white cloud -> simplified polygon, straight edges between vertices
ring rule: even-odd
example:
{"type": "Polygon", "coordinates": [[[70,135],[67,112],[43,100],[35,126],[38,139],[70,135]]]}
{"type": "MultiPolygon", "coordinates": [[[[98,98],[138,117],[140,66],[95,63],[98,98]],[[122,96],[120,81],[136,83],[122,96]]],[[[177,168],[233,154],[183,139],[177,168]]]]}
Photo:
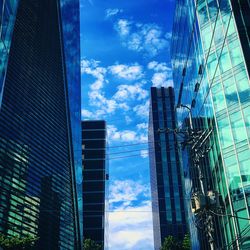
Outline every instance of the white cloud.
{"type": "Polygon", "coordinates": [[[123,102],[122,103],[118,103],[117,106],[119,108],[123,110],[124,111],[129,111],[130,109],[129,105],[127,103],[123,102]]]}
{"type": "Polygon", "coordinates": [[[93,118],[93,113],[85,109],[82,109],[81,111],[81,115],[83,119],[89,118],[93,118]]]}
{"type": "Polygon", "coordinates": [[[106,10],[106,18],[111,18],[109,17],[116,16],[118,14],[123,12],[123,10],[121,9],[116,8],[114,9],[110,9],[110,8],[106,10]]]}
{"type": "Polygon", "coordinates": [[[107,73],[107,69],[99,66],[100,62],[95,60],[82,60],[81,65],[81,70],[82,74],[85,74],[90,75],[95,78],[94,82],[90,85],[90,91],[88,92],[89,100],[90,105],[98,108],[98,110],[94,112],[93,113],[94,117],[96,118],[102,116],[106,114],[110,114],[114,113],[117,108],[123,109],[124,110],[128,110],[129,108],[127,104],[125,103],[117,103],[116,100],[106,98],[103,90],[104,86],[108,81],[106,78],[107,73]]]}
{"type": "Polygon", "coordinates": [[[148,117],[149,113],[149,101],[147,101],[143,104],[140,104],[134,107],[133,110],[138,116],[143,117],[143,118],[148,117]]]}
{"type": "MultiPolygon", "coordinates": [[[[84,109],[82,116],[94,118],[103,118],[103,116],[113,114],[118,110],[122,110],[122,112],[126,112],[131,110],[132,101],[138,101],[146,99],[148,96],[148,91],[143,88],[146,81],[142,79],[143,75],[143,70],[141,66],[137,64],[128,65],[122,64],[112,65],[107,68],[100,66],[100,61],[92,60],[82,60],[81,65],[81,71],[83,75],[88,75],[93,77],[93,82],[89,84],[89,89],[88,94],[89,100],[89,104],[93,109],[89,109],[87,113],[84,109]],[[110,74],[117,76],[118,78],[125,79],[130,81],[134,81],[140,79],[140,82],[132,84],[122,84],[117,86],[117,91],[111,96],[107,96],[105,89],[106,85],[109,84],[108,78],[110,74]]],[[[132,135],[124,132],[120,137],[121,139],[129,141],[132,137],[132,135]]]]}
{"type": "Polygon", "coordinates": [[[113,125],[108,125],[108,138],[111,140],[116,140],[126,142],[132,141],[139,140],[135,131],[129,130],[118,131],[118,129],[113,125]]]}
{"type": "Polygon", "coordinates": [[[145,99],[148,95],[148,91],[144,89],[142,89],[141,84],[129,85],[127,85],[123,84],[125,85],[120,85],[118,86],[118,90],[113,97],[116,100],[123,100],[132,99],[141,100],[145,99]]]}
{"type": "Polygon", "coordinates": [[[172,73],[172,71],[170,67],[168,67],[166,63],[162,62],[160,63],[156,61],[150,61],[152,62],[148,63],[148,69],[152,70],[156,73],[154,73],[151,80],[154,87],[168,87],[173,86],[172,73]]]}
{"type": "Polygon", "coordinates": [[[146,142],[147,140],[147,135],[146,131],[142,131],[124,130],[119,130],[113,125],[108,125],[107,128],[108,134],[108,138],[110,141],[110,142],[114,141],[127,142],[146,142]]]}
{"type": "Polygon", "coordinates": [[[133,120],[127,115],[125,117],[126,124],[130,124],[133,120]]]}
{"type": "Polygon", "coordinates": [[[96,79],[94,83],[90,85],[90,88],[93,90],[98,90],[102,88],[103,88],[105,82],[108,82],[106,81],[105,80],[105,76],[107,71],[106,68],[102,67],[99,66],[100,61],[90,60],[91,61],[86,60],[82,60],[81,63],[81,73],[83,74],[87,74],[92,76],[96,79]]]}
{"type": "Polygon", "coordinates": [[[148,63],[148,69],[153,70],[157,72],[162,71],[166,71],[170,73],[172,72],[171,68],[167,66],[167,64],[163,62],[161,63],[160,63],[156,61],[152,61],[148,63]]]}
{"type": "Polygon", "coordinates": [[[113,182],[112,182],[110,186],[110,191],[109,202],[112,208],[113,204],[114,203],[121,202],[125,203],[126,207],[132,205],[131,202],[139,200],[139,196],[148,197],[149,195],[149,186],[141,184],[141,183],[133,181],[134,180],[117,180],[113,182]]]}
{"type": "Polygon", "coordinates": [[[109,71],[114,75],[120,78],[128,80],[138,80],[138,79],[142,78],[143,75],[142,70],[143,70],[141,66],[137,64],[130,65],[120,64],[116,64],[118,65],[113,65],[109,67],[109,71]]]}
{"type": "Polygon", "coordinates": [[[151,203],[149,200],[149,187],[138,182],[130,180],[126,180],[122,181],[118,180],[112,183],[110,189],[110,193],[112,212],[109,213],[109,235],[113,236],[109,238],[109,250],[139,250],[148,250],[153,249],[153,237],[151,203]],[[116,204],[120,204],[116,206],[116,204]]]}
{"type": "Polygon", "coordinates": [[[156,72],[158,73],[154,73],[154,74],[151,81],[152,81],[154,87],[168,87],[173,86],[173,82],[172,79],[169,79],[169,76],[167,72],[156,72]]]}
{"type": "Polygon", "coordinates": [[[142,158],[147,158],[148,156],[148,150],[141,150],[140,153],[142,158]]]}
{"type": "Polygon", "coordinates": [[[122,44],[129,49],[139,52],[142,52],[152,57],[157,55],[161,51],[168,48],[170,39],[169,33],[164,33],[161,27],[156,24],[151,23],[145,24],[137,23],[130,21],[126,19],[119,19],[114,26],[115,30],[117,31],[120,36],[122,40],[122,44]]]}
{"type": "Polygon", "coordinates": [[[114,27],[117,32],[118,32],[120,36],[125,36],[129,35],[130,31],[130,28],[131,22],[125,19],[120,19],[115,25],[114,27]]]}
{"type": "Polygon", "coordinates": [[[145,130],[146,129],[147,131],[148,127],[148,123],[139,123],[141,124],[137,124],[136,127],[139,129],[145,130]]]}

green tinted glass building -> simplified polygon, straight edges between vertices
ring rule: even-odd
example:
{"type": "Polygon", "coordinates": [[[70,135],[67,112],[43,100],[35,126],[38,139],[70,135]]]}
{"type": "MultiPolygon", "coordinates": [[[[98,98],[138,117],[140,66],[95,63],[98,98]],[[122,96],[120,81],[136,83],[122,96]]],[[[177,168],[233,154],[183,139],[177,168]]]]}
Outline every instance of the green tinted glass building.
{"type": "MultiPolygon", "coordinates": [[[[197,0],[177,0],[176,9],[173,32],[172,47],[172,54],[173,72],[176,95],[179,97],[176,102],[177,106],[186,105],[189,109],[179,108],[178,121],[180,126],[184,124],[190,108],[192,117],[194,129],[203,131],[208,128],[213,131],[208,141],[209,150],[200,163],[205,177],[205,191],[213,190],[219,192],[222,198],[220,209],[211,212],[214,228],[212,234],[214,249],[250,249],[250,230],[249,219],[250,197],[250,150],[249,146],[250,128],[250,92],[249,69],[249,22],[250,4],[249,0],[197,0]],[[182,37],[183,31],[187,36],[182,37]]],[[[209,238],[206,223],[202,223],[196,228],[191,229],[191,234],[198,236],[193,239],[196,248],[210,249],[208,242],[209,238]]],[[[191,191],[198,189],[197,178],[190,175],[191,191]]],[[[192,166],[186,161],[183,166],[189,171],[192,166]]]]}

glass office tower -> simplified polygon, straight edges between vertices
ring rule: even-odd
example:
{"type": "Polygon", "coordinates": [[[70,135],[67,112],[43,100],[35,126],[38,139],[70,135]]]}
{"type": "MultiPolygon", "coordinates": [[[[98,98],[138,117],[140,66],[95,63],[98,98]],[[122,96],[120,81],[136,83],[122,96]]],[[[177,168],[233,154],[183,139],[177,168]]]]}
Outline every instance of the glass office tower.
{"type": "Polygon", "coordinates": [[[151,99],[149,125],[149,146],[150,168],[151,189],[152,197],[153,222],[154,242],[154,246],[155,250],[159,250],[164,241],[165,237],[172,235],[181,241],[187,232],[186,218],[185,214],[183,188],[183,175],[181,169],[181,162],[176,135],[172,132],[176,127],[176,120],[174,91],[172,87],[166,88],[159,88],[151,87],[151,99]],[[166,132],[167,127],[171,132],[166,132]]]}
{"type": "Polygon", "coordinates": [[[105,238],[105,228],[107,224],[107,220],[105,210],[107,210],[106,197],[108,173],[106,158],[106,121],[82,121],[82,143],[83,187],[83,238],[93,240],[101,245],[101,249],[107,248],[107,238],[105,238]]]}
{"type": "MultiPolygon", "coordinates": [[[[76,1],[61,2],[57,0],[19,0],[10,44],[9,55],[5,65],[6,72],[4,78],[2,99],[0,115],[0,231],[6,235],[23,237],[27,235],[38,236],[40,240],[36,241],[36,249],[79,249],[80,239],[76,184],[77,166],[81,160],[75,153],[81,154],[81,145],[74,139],[78,133],[81,142],[80,100],[79,95],[80,91],[79,44],[79,23],[75,28],[79,15],[79,8],[76,1]],[[72,36],[70,27],[74,27],[74,33],[72,36]],[[74,13],[75,17],[69,17],[70,13],[74,13]],[[64,14],[66,5],[68,14],[64,14]],[[73,94],[78,90],[77,97],[73,94]],[[71,63],[74,57],[74,64],[71,63]]],[[[15,7],[15,1],[4,1],[6,8],[15,7]]],[[[5,17],[9,14],[7,10],[5,17]]]]}
{"type": "MultiPolygon", "coordinates": [[[[250,159],[249,136],[250,101],[249,60],[249,11],[249,1],[209,0],[177,0],[176,5],[172,42],[172,53],[173,75],[177,98],[176,102],[179,126],[185,126],[190,109],[195,131],[204,131],[209,128],[213,131],[208,140],[208,150],[200,163],[205,179],[205,187],[206,191],[212,190],[219,193],[222,198],[220,209],[211,212],[215,232],[212,232],[213,243],[214,249],[250,249],[250,229],[249,225],[250,189],[250,159]],[[187,108],[181,108],[184,104],[187,108]],[[248,8],[243,10],[242,6],[248,8]]],[[[208,229],[207,225],[201,221],[197,226],[199,239],[202,249],[211,249],[207,242],[212,237],[207,237],[208,229]]],[[[197,179],[190,176],[190,192],[198,188],[197,179]]],[[[184,160],[184,167],[189,173],[192,164],[189,157],[189,162],[184,160]]],[[[196,236],[193,241],[195,247],[199,247],[196,236]]],[[[194,228],[191,228],[191,235],[197,235],[194,228]]]]}

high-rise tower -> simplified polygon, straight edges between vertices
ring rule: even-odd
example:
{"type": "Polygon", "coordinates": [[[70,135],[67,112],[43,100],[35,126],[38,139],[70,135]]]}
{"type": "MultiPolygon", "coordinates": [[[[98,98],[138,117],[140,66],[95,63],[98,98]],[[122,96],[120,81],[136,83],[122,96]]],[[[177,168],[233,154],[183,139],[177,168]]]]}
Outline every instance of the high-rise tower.
{"type": "Polygon", "coordinates": [[[105,237],[107,232],[105,234],[105,228],[107,224],[107,219],[105,210],[107,210],[106,198],[107,196],[107,188],[108,172],[106,160],[106,125],[105,121],[82,121],[82,136],[83,180],[83,239],[90,239],[101,245],[101,249],[107,248],[107,242],[105,237]]]}
{"type": "MultiPolygon", "coordinates": [[[[81,142],[80,104],[79,100],[80,86],[80,70],[79,31],[76,23],[79,18],[77,1],[62,2],[58,0],[20,0],[15,4],[18,4],[13,29],[8,41],[10,45],[9,55],[5,62],[6,72],[3,79],[2,90],[3,90],[0,113],[0,231],[6,235],[23,237],[27,235],[39,236],[36,249],[78,249],[80,240],[78,208],[77,199],[76,176],[78,172],[77,163],[81,162],[81,145],[74,140],[77,133],[81,142]],[[76,31],[72,36],[67,31],[70,24],[76,31]],[[75,14],[73,23],[70,13],[75,14]],[[64,8],[68,6],[66,15],[64,8]],[[75,58],[73,66],[71,59],[75,58]],[[75,78],[69,78],[72,74],[75,78]],[[76,159],[80,153],[80,159],[76,159]]],[[[15,1],[5,1],[5,11],[14,6],[15,1]]]]}
{"type": "Polygon", "coordinates": [[[201,0],[197,1],[191,0],[177,0],[172,40],[172,58],[174,83],[177,99],[176,104],[178,112],[178,123],[185,128],[187,123],[187,117],[191,118],[194,134],[211,131],[204,138],[202,148],[197,145],[196,149],[202,153],[195,165],[191,155],[183,162],[188,174],[198,164],[201,173],[200,177],[194,176],[187,176],[187,180],[192,180],[188,188],[192,194],[202,193],[206,195],[213,193],[217,193],[221,199],[215,206],[206,205],[206,210],[202,209],[192,218],[196,220],[197,228],[191,227],[191,232],[193,247],[199,247],[199,241],[202,249],[250,249],[249,217],[250,197],[250,149],[249,144],[250,132],[250,91],[249,68],[249,11],[250,4],[249,0],[201,0]],[[199,185],[200,180],[204,185],[199,185]]]}
{"type": "Polygon", "coordinates": [[[155,250],[159,250],[164,241],[165,237],[172,235],[181,241],[187,232],[185,213],[183,189],[183,176],[181,168],[181,162],[176,135],[172,132],[176,127],[175,101],[173,88],[161,88],[151,87],[151,99],[149,125],[149,149],[151,188],[152,198],[153,220],[154,244],[155,250]],[[166,133],[167,130],[171,131],[170,133],[166,133]]]}

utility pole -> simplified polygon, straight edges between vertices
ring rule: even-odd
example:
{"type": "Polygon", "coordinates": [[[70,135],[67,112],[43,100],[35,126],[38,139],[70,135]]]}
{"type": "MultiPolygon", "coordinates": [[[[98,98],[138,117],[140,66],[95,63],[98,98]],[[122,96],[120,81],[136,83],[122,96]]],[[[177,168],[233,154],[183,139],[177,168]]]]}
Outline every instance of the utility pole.
{"type": "Polygon", "coordinates": [[[210,190],[208,191],[208,186],[206,182],[206,177],[204,169],[202,165],[202,161],[207,155],[212,148],[208,146],[210,137],[213,131],[212,129],[198,130],[194,129],[192,121],[191,108],[185,105],[180,105],[179,107],[187,108],[189,111],[189,128],[185,130],[181,129],[172,129],[166,128],[157,130],[160,133],[168,133],[172,132],[181,137],[182,139],[182,149],[184,149],[187,145],[190,153],[190,158],[193,166],[195,170],[197,170],[199,182],[199,188],[192,195],[191,201],[192,207],[192,212],[197,216],[195,217],[201,218],[211,250],[215,250],[214,233],[214,227],[213,216],[208,211],[217,207],[218,203],[218,193],[210,190]]]}

